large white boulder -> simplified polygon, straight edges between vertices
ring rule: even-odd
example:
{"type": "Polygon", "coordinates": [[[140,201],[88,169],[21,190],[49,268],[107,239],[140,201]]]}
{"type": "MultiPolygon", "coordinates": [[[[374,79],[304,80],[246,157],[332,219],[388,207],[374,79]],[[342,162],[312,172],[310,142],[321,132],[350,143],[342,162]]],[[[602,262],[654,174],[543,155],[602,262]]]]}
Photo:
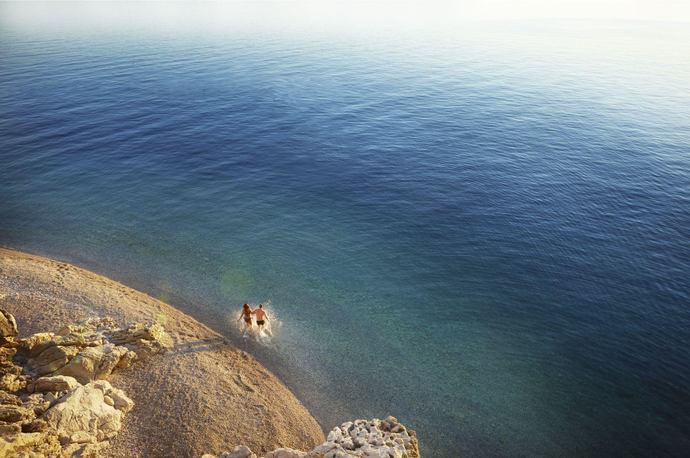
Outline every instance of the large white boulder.
{"type": "Polygon", "coordinates": [[[122,417],[133,405],[132,400],[123,401],[126,397],[122,391],[114,388],[107,381],[99,380],[77,388],[65,395],[43,415],[43,419],[58,432],[62,444],[97,442],[105,441],[115,436],[122,426],[122,417]],[[118,404],[106,402],[106,398],[121,400],[118,404]]]}

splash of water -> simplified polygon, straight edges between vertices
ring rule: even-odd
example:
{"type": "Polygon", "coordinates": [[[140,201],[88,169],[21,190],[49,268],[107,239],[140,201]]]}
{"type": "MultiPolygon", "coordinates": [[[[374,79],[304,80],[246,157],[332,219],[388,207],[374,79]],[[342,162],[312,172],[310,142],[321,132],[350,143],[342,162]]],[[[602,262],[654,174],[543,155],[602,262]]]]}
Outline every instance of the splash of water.
{"type": "Polygon", "coordinates": [[[270,300],[258,303],[248,303],[252,311],[257,310],[259,304],[263,304],[263,309],[266,314],[265,324],[260,329],[257,323],[256,316],[253,314],[251,318],[251,326],[247,325],[241,315],[241,309],[232,312],[227,316],[228,326],[231,332],[241,336],[245,340],[251,339],[260,344],[267,346],[275,342],[278,333],[282,325],[282,322],[273,308],[270,300]]]}

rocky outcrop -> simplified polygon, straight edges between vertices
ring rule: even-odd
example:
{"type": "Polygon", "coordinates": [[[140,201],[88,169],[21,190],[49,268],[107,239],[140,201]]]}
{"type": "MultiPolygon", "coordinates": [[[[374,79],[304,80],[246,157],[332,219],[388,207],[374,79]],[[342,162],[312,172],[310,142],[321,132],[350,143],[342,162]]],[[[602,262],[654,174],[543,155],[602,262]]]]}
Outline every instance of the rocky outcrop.
{"type": "Polygon", "coordinates": [[[148,357],[166,349],[168,337],[161,326],[157,324],[150,325],[140,324],[133,325],[125,329],[121,329],[109,318],[90,320],[84,323],[64,327],[57,334],[49,333],[36,334],[20,342],[16,359],[23,362],[27,373],[32,376],[37,377],[48,375],[63,375],[73,377],[83,384],[94,380],[105,379],[117,368],[129,367],[139,357],[148,357]]]}
{"type": "Polygon", "coordinates": [[[327,441],[310,452],[309,457],[328,456],[336,458],[353,456],[358,457],[389,457],[396,458],[400,457],[419,458],[419,453],[415,431],[408,431],[406,427],[398,422],[395,417],[390,416],[383,420],[357,420],[345,423],[333,429],[327,436],[327,441]]]}
{"type": "MultiPolygon", "coordinates": [[[[280,448],[267,453],[263,458],[406,458],[420,458],[416,434],[413,430],[409,430],[394,417],[390,416],[383,420],[376,419],[370,420],[356,420],[352,422],[347,422],[335,428],[329,433],[325,442],[307,452],[284,448],[280,448]]],[[[237,446],[232,451],[223,453],[217,458],[257,458],[256,454],[244,446],[237,446]]],[[[206,454],[201,458],[215,458],[215,456],[206,454]]]]}
{"type": "Polygon", "coordinates": [[[169,338],[165,332],[162,326],[158,324],[146,325],[142,323],[138,323],[132,325],[125,329],[114,329],[105,333],[109,341],[116,345],[123,346],[131,350],[135,350],[139,357],[147,357],[158,353],[167,347],[169,338]]]}
{"type": "Polygon", "coordinates": [[[124,416],[134,407],[134,403],[123,391],[113,387],[104,379],[116,369],[131,366],[135,360],[148,357],[165,349],[168,337],[161,326],[138,324],[121,330],[111,319],[93,319],[81,324],[67,326],[56,333],[39,333],[24,339],[17,339],[16,323],[11,314],[0,310],[0,384],[0,456],[35,457],[96,457],[121,428],[124,416]]]}

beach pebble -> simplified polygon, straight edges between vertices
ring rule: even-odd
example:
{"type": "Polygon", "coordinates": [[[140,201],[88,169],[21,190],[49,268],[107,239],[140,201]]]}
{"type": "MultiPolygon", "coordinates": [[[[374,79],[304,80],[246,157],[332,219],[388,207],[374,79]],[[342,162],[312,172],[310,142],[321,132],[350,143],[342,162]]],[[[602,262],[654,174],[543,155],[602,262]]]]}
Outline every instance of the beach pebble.
{"type": "Polygon", "coordinates": [[[257,458],[255,454],[246,446],[241,445],[236,447],[231,451],[222,453],[218,458],[257,458]]]}
{"type": "Polygon", "coordinates": [[[264,458],[304,458],[307,454],[304,452],[288,448],[280,448],[266,454],[264,458]]]}

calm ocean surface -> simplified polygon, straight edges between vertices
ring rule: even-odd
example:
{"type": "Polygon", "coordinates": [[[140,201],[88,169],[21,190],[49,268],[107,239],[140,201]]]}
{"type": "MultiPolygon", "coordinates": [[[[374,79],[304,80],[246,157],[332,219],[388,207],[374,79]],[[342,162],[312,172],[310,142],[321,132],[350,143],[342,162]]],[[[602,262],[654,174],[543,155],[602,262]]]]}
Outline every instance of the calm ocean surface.
{"type": "Polygon", "coordinates": [[[229,14],[210,5],[157,14],[155,8],[130,4],[109,15],[77,5],[0,4],[0,244],[74,262],[160,297],[207,321],[271,367],[299,396],[326,429],[351,418],[395,415],[418,431],[425,457],[492,456],[686,456],[690,451],[690,33],[687,24],[475,24],[464,27],[365,24],[329,27],[313,19],[299,21],[284,7],[242,7],[229,14]],[[269,311],[281,324],[271,345],[243,342],[229,322],[244,302],[270,301],[269,311]]]}

